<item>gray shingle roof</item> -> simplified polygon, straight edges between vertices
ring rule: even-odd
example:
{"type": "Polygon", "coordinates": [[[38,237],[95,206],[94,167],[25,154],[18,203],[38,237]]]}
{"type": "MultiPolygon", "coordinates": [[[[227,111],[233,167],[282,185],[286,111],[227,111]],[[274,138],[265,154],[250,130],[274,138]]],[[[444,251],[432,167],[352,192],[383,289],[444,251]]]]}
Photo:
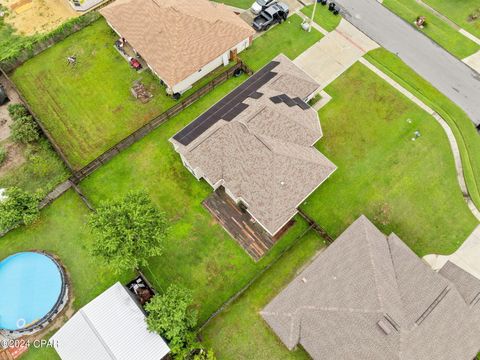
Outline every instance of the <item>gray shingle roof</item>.
{"type": "Polygon", "coordinates": [[[327,249],[322,253],[276,297],[266,307],[260,314],[290,350],[300,343],[314,359],[387,359],[416,360],[420,359],[471,360],[480,349],[480,314],[477,308],[465,302],[464,294],[478,289],[480,282],[475,278],[462,281],[458,291],[453,278],[464,278],[464,274],[453,276],[448,279],[434,272],[422,261],[395,235],[385,236],[363,215],[356,221],[327,249]]]}
{"type": "Polygon", "coordinates": [[[303,108],[297,105],[288,104],[282,101],[276,103],[270,98],[285,94],[291,99],[297,98],[304,99],[318,88],[318,84],[284,56],[280,55],[274,61],[280,62],[274,69],[276,74],[270,81],[256,90],[262,96],[247,97],[242,103],[246,107],[230,121],[220,120],[185,147],[173,138],[171,140],[177,150],[198,178],[204,177],[213,185],[221,183],[226,188],[228,193],[242,199],[251,215],[271,234],[275,233],[297,213],[296,209],[304,199],[334,172],[336,167],[312,145],[321,138],[322,133],[317,112],[309,107],[303,108]]]}

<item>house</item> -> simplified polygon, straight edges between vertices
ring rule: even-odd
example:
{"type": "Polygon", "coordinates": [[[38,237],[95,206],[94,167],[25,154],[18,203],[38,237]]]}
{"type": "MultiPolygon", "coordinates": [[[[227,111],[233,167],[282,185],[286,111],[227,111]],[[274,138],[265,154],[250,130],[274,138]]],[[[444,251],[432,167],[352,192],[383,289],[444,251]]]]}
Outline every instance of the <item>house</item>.
{"type": "Polygon", "coordinates": [[[220,66],[225,65],[239,53],[252,44],[254,30],[235,13],[222,4],[211,2],[207,0],[117,0],[99,11],[114,31],[130,45],[146,62],[151,70],[165,83],[170,94],[182,93],[189,89],[194,83],[220,66]]]}
{"type": "Polygon", "coordinates": [[[185,165],[197,179],[205,179],[215,190],[222,187],[229,196],[244,209],[272,236],[281,230],[297,213],[297,207],[323,182],[335,171],[336,167],[313,146],[322,136],[321,128],[317,112],[306,103],[318,88],[318,84],[290,61],[287,57],[280,55],[182,130],[170,139],[185,165]]]}
{"type": "Polygon", "coordinates": [[[480,350],[480,281],[452,263],[448,263],[438,274],[419,258],[394,234],[385,237],[366,217],[362,216],[357,220],[331,245],[323,252],[275,298],[262,310],[261,315],[289,350],[301,345],[313,359],[426,360],[472,360],[480,350]]]}
{"type": "Polygon", "coordinates": [[[55,349],[62,360],[129,360],[133,359],[154,360],[159,360],[165,357],[170,351],[168,346],[160,336],[147,330],[144,312],[139,306],[125,287],[118,282],[81,309],[57,332],[50,338],[50,343],[55,349]]]}

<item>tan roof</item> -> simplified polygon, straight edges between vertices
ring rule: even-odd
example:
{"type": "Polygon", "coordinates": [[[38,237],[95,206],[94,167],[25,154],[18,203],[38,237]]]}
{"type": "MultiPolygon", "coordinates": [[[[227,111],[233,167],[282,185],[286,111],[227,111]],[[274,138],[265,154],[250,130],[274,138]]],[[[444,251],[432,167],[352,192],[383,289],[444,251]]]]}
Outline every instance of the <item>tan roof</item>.
{"type": "Polygon", "coordinates": [[[290,350],[300,343],[313,359],[426,360],[471,360],[480,349],[480,320],[479,303],[470,300],[478,297],[479,280],[458,273],[458,269],[450,270],[451,278],[463,279],[459,289],[455,283],[436,273],[421,260],[395,235],[385,236],[363,215],[356,221],[328,248],[322,253],[261,312],[262,316],[290,350]]]}
{"type": "Polygon", "coordinates": [[[175,85],[245,39],[254,34],[254,30],[238,16],[222,4],[214,3],[207,0],[117,0],[100,11],[114,29],[120,33],[136,50],[146,61],[164,82],[171,86],[175,85]]]}
{"type": "Polygon", "coordinates": [[[186,147],[172,140],[197,175],[205,178],[213,185],[222,181],[225,188],[237,198],[242,198],[253,216],[270,234],[274,234],[297,213],[296,209],[304,199],[334,172],[336,166],[312,146],[322,135],[318,114],[308,106],[304,109],[296,105],[290,106],[283,102],[275,104],[270,98],[286,93],[292,98],[298,96],[306,97],[318,87],[314,82],[284,56],[275,58],[280,64],[274,69],[277,74],[271,81],[256,90],[262,94],[258,99],[248,97],[243,102],[247,107],[230,121],[220,120],[186,147]],[[275,81],[284,75],[288,73],[293,90],[288,89],[287,82],[281,86],[275,81]],[[299,84],[303,84],[303,90],[298,94],[294,91],[300,89],[299,84]]]}

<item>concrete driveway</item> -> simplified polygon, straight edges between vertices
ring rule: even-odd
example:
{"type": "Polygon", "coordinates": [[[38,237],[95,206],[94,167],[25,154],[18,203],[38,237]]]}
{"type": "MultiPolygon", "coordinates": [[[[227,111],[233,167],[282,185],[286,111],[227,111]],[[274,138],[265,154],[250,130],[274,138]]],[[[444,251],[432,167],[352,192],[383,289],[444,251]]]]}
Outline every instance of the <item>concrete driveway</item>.
{"type": "Polygon", "coordinates": [[[407,64],[465,111],[476,125],[480,124],[480,75],[407,23],[388,10],[376,0],[335,0],[343,9],[343,14],[345,18],[375,41],[390,51],[396,54],[407,64]]]}
{"type": "Polygon", "coordinates": [[[450,261],[472,275],[480,279],[480,226],[478,226],[457,251],[449,256],[438,255],[434,254],[430,255],[426,255],[423,259],[435,270],[440,270],[448,260],[450,261]]]}
{"type": "Polygon", "coordinates": [[[342,19],[337,29],[329,33],[317,43],[308,49],[294,60],[294,63],[315,79],[320,84],[320,88],[323,89],[351,66],[367,52],[379,46],[348,22],[342,19]]]}

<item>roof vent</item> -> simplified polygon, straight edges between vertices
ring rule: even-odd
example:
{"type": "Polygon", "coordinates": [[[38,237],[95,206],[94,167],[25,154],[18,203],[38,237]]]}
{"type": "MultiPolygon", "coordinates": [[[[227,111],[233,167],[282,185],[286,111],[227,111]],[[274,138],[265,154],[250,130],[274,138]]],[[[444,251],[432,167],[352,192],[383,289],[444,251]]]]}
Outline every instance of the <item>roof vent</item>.
{"type": "Polygon", "coordinates": [[[307,279],[304,277],[303,279],[302,277],[302,282],[305,283],[307,283],[307,279]]]}
{"type": "Polygon", "coordinates": [[[392,331],[391,325],[386,321],[383,319],[379,321],[378,320],[377,324],[382,331],[387,335],[389,335],[392,331]]]}
{"type": "Polygon", "coordinates": [[[286,182],[282,181],[280,183],[282,186],[286,184],[284,183],[286,182]]]}

